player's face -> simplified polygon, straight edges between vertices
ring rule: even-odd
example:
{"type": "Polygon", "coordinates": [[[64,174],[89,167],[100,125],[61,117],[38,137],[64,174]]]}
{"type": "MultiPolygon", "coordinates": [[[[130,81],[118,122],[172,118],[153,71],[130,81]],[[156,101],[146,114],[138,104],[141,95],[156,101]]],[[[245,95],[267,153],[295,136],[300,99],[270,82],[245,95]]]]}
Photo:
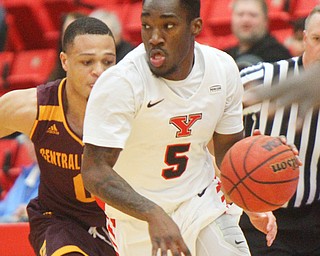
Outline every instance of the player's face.
{"type": "Polygon", "coordinates": [[[260,39],[266,33],[267,29],[267,20],[260,5],[256,2],[251,0],[244,0],[236,3],[236,4],[232,13],[232,30],[235,35],[239,40],[241,42],[253,43],[260,39]]]}
{"type": "Polygon", "coordinates": [[[146,0],[144,4],[141,17],[142,25],[142,39],[147,53],[148,63],[151,70],[156,76],[160,76],[172,80],[181,80],[187,77],[192,67],[194,55],[194,37],[200,33],[202,24],[201,19],[196,19],[191,22],[187,22],[187,11],[180,5],[179,0],[167,0],[163,1],[155,0],[146,0]]]}
{"type": "Polygon", "coordinates": [[[114,42],[111,36],[107,35],[98,35],[86,34],[76,36],[72,45],[69,46],[65,53],[61,53],[60,57],[62,65],[67,74],[67,82],[74,91],[73,93],[75,93],[87,99],[95,82],[102,73],[104,71],[115,64],[116,60],[116,51],[114,42]]]}
{"type": "Polygon", "coordinates": [[[308,65],[312,64],[317,61],[320,61],[320,14],[318,13],[317,13],[313,15],[309,21],[307,28],[308,29],[304,31],[304,39],[303,37],[304,46],[305,50],[303,60],[305,66],[310,66],[308,65]]]}

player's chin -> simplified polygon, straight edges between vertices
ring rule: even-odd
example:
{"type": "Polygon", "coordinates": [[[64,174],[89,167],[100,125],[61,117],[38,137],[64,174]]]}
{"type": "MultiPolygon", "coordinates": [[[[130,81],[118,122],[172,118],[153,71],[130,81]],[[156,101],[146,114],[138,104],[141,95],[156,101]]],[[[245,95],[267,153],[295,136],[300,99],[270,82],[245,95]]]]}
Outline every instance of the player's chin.
{"type": "Polygon", "coordinates": [[[176,67],[172,67],[170,68],[166,65],[165,64],[159,67],[154,67],[153,65],[149,64],[151,72],[152,72],[154,76],[159,77],[167,78],[173,75],[177,70],[177,68],[176,67]]]}

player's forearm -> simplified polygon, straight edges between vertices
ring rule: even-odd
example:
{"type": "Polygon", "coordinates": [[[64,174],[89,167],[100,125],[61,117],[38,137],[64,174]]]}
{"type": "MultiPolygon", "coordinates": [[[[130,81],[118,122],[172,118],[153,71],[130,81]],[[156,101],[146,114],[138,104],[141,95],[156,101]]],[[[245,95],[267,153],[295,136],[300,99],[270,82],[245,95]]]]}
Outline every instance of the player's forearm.
{"type": "Polygon", "coordinates": [[[109,205],[129,215],[142,220],[149,221],[153,219],[158,213],[163,212],[162,208],[146,198],[137,193],[127,182],[112,169],[112,167],[115,162],[113,158],[117,158],[120,151],[119,152],[104,150],[105,151],[96,150],[97,147],[90,145],[91,146],[86,145],[85,147],[82,165],[82,175],[85,187],[88,191],[97,196],[109,205]],[[109,158],[109,162],[105,160],[109,158]]]}
{"type": "Polygon", "coordinates": [[[232,146],[238,141],[242,139],[244,135],[242,130],[241,132],[233,134],[227,135],[220,134],[216,133],[215,132],[213,136],[214,148],[214,153],[216,164],[216,165],[220,170],[220,166],[224,156],[226,153],[230,148],[232,146]]]}

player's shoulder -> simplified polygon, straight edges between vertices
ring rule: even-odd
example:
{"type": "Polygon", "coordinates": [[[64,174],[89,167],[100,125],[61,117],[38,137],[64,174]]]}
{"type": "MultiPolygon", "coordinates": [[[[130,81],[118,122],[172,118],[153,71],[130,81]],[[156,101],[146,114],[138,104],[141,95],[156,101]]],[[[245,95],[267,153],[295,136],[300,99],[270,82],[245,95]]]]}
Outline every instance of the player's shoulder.
{"type": "Polygon", "coordinates": [[[38,92],[42,93],[46,91],[49,91],[50,95],[55,89],[57,92],[59,85],[62,83],[60,82],[67,80],[65,79],[56,79],[58,80],[50,81],[48,82],[37,86],[36,88],[38,91],[38,92]]]}
{"type": "Polygon", "coordinates": [[[19,131],[27,134],[30,132],[31,128],[36,116],[37,108],[37,96],[36,88],[29,88],[27,89],[17,90],[13,90],[7,93],[0,97],[0,123],[3,122],[8,129],[14,131],[19,131]]]}
{"type": "Polygon", "coordinates": [[[206,68],[208,68],[208,70],[216,69],[220,69],[221,73],[223,71],[228,74],[233,74],[237,73],[238,75],[238,68],[233,58],[227,53],[219,49],[210,46],[197,43],[196,42],[195,47],[196,51],[200,52],[204,59],[206,64],[206,68]]]}
{"type": "Polygon", "coordinates": [[[16,102],[22,104],[20,103],[24,103],[28,104],[28,102],[34,100],[32,99],[36,97],[36,88],[34,87],[31,88],[19,90],[13,90],[6,93],[0,97],[0,101],[1,103],[8,102],[12,103],[16,102]]]}
{"type": "Polygon", "coordinates": [[[226,52],[216,48],[208,45],[202,44],[196,42],[195,47],[197,49],[201,50],[202,53],[203,51],[204,56],[210,55],[220,59],[220,60],[224,60],[234,62],[233,58],[227,53],[226,52]]]}

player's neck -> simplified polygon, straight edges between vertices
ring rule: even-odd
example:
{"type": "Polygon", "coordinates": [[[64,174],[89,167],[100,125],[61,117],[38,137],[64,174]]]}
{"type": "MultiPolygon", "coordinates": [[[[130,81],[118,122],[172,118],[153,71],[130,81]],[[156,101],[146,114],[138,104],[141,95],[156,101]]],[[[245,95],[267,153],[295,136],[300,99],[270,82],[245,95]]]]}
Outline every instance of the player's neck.
{"type": "Polygon", "coordinates": [[[87,101],[86,100],[81,98],[76,94],[68,91],[69,90],[64,90],[63,97],[63,106],[66,119],[71,129],[81,138],[82,138],[83,130],[83,124],[86,106],[87,101]]]}

